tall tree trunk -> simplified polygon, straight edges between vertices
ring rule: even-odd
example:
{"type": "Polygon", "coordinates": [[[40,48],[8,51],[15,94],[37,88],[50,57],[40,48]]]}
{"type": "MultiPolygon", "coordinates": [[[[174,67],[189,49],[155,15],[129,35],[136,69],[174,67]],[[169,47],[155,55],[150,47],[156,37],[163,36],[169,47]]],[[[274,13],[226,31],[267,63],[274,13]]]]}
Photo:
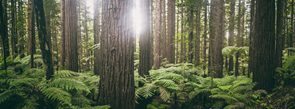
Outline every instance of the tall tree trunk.
{"type": "Polygon", "coordinates": [[[24,6],[23,8],[24,1],[22,0],[18,0],[17,3],[18,3],[17,18],[18,19],[17,22],[17,29],[18,31],[17,36],[19,37],[18,40],[18,46],[17,44],[18,52],[19,55],[22,59],[25,55],[25,25],[23,24],[27,23],[25,21],[24,10],[24,6]]]}
{"type": "Polygon", "coordinates": [[[43,4],[43,0],[34,0],[35,10],[35,11],[37,18],[37,22],[38,32],[40,47],[43,60],[46,66],[46,79],[48,80],[52,78],[54,73],[53,65],[52,61],[51,48],[50,44],[51,40],[47,40],[49,39],[47,35],[46,26],[45,16],[43,4]]]}
{"type": "Polygon", "coordinates": [[[160,57],[161,55],[161,60],[168,57],[166,56],[167,52],[167,46],[166,42],[167,44],[166,28],[167,24],[166,26],[166,0],[161,0],[161,11],[162,9],[161,14],[161,35],[162,33],[161,38],[161,50],[162,48],[161,53],[160,57]]]}
{"type": "MultiPolygon", "coordinates": [[[[91,50],[88,48],[90,47],[89,42],[89,34],[88,23],[87,25],[88,21],[88,17],[89,19],[87,12],[88,14],[87,10],[86,1],[83,1],[84,5],[83,3],[83,7],[84,9],[83,10],[82,17],[84,17],[82,21],[83,27],[83,28],[85,35],[82,39],[85,39],[80,41],[83,42],[81,41],[86,42],[85,45],[86,46],[85,49],[85,57],[89,58],[87,61],[86,59],[86,63],[85,67],[87,71],[88,70],[90,69],[90,54],[91,50]]],[[[82,46],[81,46],[80,45],[80,49],[82,49],[82,46]]],[[[79,55],[82,57],[82,54],[79,55]]],[[[82,45],[82,42],[81,44],[82,45]]]]}
{"type": "Polygon", "coordinates": [[[11,16],[11,44],[12,56],[15,57],[18,55],[17,42],[18,42],[17,31],[17,24],[16,26],[17,20],[17,15],[16,15],[17,13],[16,8],[17,10],[16,3],[17,3],[16,0],[11,0],[11,14],[10,12],[11,16]]]}
{"type": "Polygon", "coordinates": [[[176,12],[177,10],[176,15],[176,34],[175,38],[176,38],[175,42],[176,44],[175,49],[176,53],[175,58],[176,56],[175,63],[178,63],[180,59],[180,54],[179,56],[180,52],[179,51],[180,47],[179,40],[179,36],[180,22],[179,17],[180,19],[179,14],[179,8],[177,8],[176,12]]]}
{"type": "Polygon", "coordinates": [[[154,44],[155,44],[154,47],[154,63],[153,67],[156,69],[159,69],[160,68],[161,60],[160,56],[161,54],[161,46],[160,48],[161,42],[161,34],[162,36],[161,31],[161,2],[162,4],[161,0],[156,0],[155,3],[155,26],[154,30],[155,28],[154,44]]]}
{"type": "Polygon", "coordinates": [[[181,15],[181,21],[180,19],[181,23],[181,34],[180,32],[181,36],[181,43],[180,41],[181,45],[181,57],[180,62],[186,62],[186,40],[184,30],[184,25],[185,27],[184,22],[185,22],[184,19],[184,10],[185,12],[184,7],[184,0],[181,0],[181,8],[180,6],[181,10],[180,9],[181,13],[180,11],[181,15]]]}
{"type": "Polygon", "coordinates": [[[276,44],[276,55],[275,57],[277,58],[277,62],[276,62],[278,67],[282,67],[282,62],[283,52],[285,36],[284,32],[285,28],[284,30],[285,21],[284,23],[286,14],[285,12],[286,6],[285,8],[287,1],[285,0],[278,0],[277,3],[277,27],[276,44]]]}
{"type": "Polygon", "coordinates": [[[250,27],[249,42],[249,46],[250,44],[249,49],[249,54],[248,69],[248,75],[246,76],[250,77],[252,73],[253,68],[252,64],[249,63],[252,63],[252,58],[250,58],[254,56],[252,56],[254,51],[253,49],[255,48],[253,45],[254,40],[253,42],[255,29],[255,24],[254,26],[256,11],[255,12],[256,8],[255,6],[256,4],[255,0],[251,0],[250,8],[251,6],[250,17],[251,17],[250,20],[250,27]]]}
{"type": "MultiPolygon", "coordinates": [[[[291,25],[291,33],[288,37],[288,47],[291,48],[293,47],[293,40],[295,33],[293,32],[295,32],[294,17],[294,2],[295,4],[294,0],[292,0],[291,3],[291,17],[290,21],[291,25]]],[[[288,56],[292,55],[292,51],[290,50],[288,50],[288,56]]]]}
{"type": "Polygon", "coordinates": [[[77,33],[78,26],[78,22],[77,17],[78,19],[77,10],[77,0],[65,0],[65,38],[66,56],[66,69],[77,72],[79,67],[78,66],[78,46],[77,41],[78,35],[77,37],[78,31],[77,33]]]}
{"type": "MultiPolygon", "coordinates": [[[[242,45],[243,32],[242,29],[243,28],[242,21],[244,17],[242,16],[244,16],[242,12],[243,10],[243,5],[242,5],[243,3],[242,2],[244,1],[240,0],[239,1],[238,5],[239,3],[238,14],[238,20],[237,18],[238,22],[236,23],[240,24],[238,26],[237,43],[237,47],[241,47],[242,45]]],[[[235,70],[235,76],[239,76],[239,68],[240,64],[239,61],[240,53],[239,50],[236,54],[235,70]]]]}
{"type": "Polygon", "coordinates": [[[102,27],[101,42],[101,47],[100,51],[101,55],[101,61],[103,64],[101,67],[100,77],[99,96],[99,100],[100,104],[106,104],[110,105],[114,109],[134,109],[135,105],[135,99],[134,76],[134,55],[135,43],[134,39],[135,35],[132,28],[133,23],[131,17],[129,13],[133,6],[133,0],[104,0],[103,3],[102,27]]]}
{"type": "Polygon", "coordinates": [[[61,63],[62,67],[65,67],[66,53],[66,49],[65,49],[66,47],[65,42],[66,38],[65,33],[65,0],[61,0],[61,34],[62,40],[61,49],[62,47],[61,54],[61,63]]]}
{"type": "Polygon", "coordinates": [[[276,66],[275,63],[276,62],[275,55],[275,0],[258,0],[260,1],[256,1],[255,20],[254,24],[255,28],[253,39],[252,47],[254,47],[252,52],[253,53],[250,57],[251,59],[251,63],[253,75],[253,81],[256,82],[256,89],[260,89],[271,90],[274,86],[274,75],[276,66]]]}
{"type": "Polygon", "coordinates": [[[100,73],[99,69],[100,71],[100,54],[99,52],[100,48],[99,44],[100,45],[101,29],[101,14],[102,4],[102,0],[95,0],[94,15],[94,43],[95,47],[94,52],[94,73],[98,75],[100,73]]]}
{"type": "Polygon", "coordinates": [[[194,54],[193,53],[193,46],[194,48],[193,43],[194,45],[193,41],[194,31],[193,33],[194,29],[194,10],[192,6],[189,6],[188,18],[189,28],[189,32],[188,36],[189,34],[188,39],[189,43],[188,52],[188,59],[189,63],[193,63],[194,54]]]}
{"type": "Polygon", "coordinates": [[[176,11],[175,7],[176,1],[174,0],[168,0],[168,15],[167,20],[168,24],[167,29],[167,40],[168,45],[167,52],[167,56],[169,63],[175,63],[175,41],[174,43],[175,39],[175,20],[176,14],[175,16],[176,12],[174,11],[176,11]]]}
{"type": "Polygon", "coordinates": [[[151,69],[152,65],[150,60],[152,59],[152,42],[151,25],[151,6],[152,6],[150,1],[148,0],[145,1],[140,3],[139,3],[143,13],[142,16],[143,20],[142,31],[140,35],[139,45],[140,47],[140,52],[139,69],[139,74],[142,76],[149,75],[149,70],[151,69]]]}
{"type": "Polygon", "coordinates": [[[29,44],[29,51],[28,51],[30,55],[30,62],[31,68],[32,68],[36,67],[34,65],[34,55],[36,51],[35,51],[36,49],[35,44],[36,46],[35,31],[35,19],[34,4],[33,0],[29,0],[28,3],[29,1],[28,10],[28,30],[29,42],[28,46],[29,44]]]}
{"type": "Polygon", "coordinates": [[[224,15],[225,11],[224,4],[224,0],[213,0],[212,2],[211,0],[211,4],[210,23],[210,37],[209,60],[209,73],[211,77],[219,77],[217,78],[223,77],[223,61],[222,50],[223,46],[224,28],[224,15]]]}
{"type": "Polygon", "coordinates": [[[4,68],[6,71],[7,67],[7,60],[6,60],[10,55],[9,44],[8,31],[7,12],[7,0],[0,0],[0,4],[1,2],[0,7],[0,33],[2,41],[3,52],[4,62],[4,68]]]}
{"type": "Polygon", "coordinates": [[[196,30],[195,45],[195,56],[194,60],[195,60],[194,64],[197,66],[200,65],[200,58],[201,56],[200,57],[201,49],[200,51],[201,39],[200,41],[201,36],[200,38],[201,32],[201,18],[202,4],[202,0],[198,0],[196,3],[196,7],[197,5],[196,10],[196,30]]]}
{"type": "MultiPolygon", "coordinates": [[[[235,27],[235,12],[236,0],[231,0],[230,5],[230,11],[229,26],[229,32],[228,45],[230,46],[234,46],[234,41],[235,33],[234,35],[235,27]]],[[[232,72],[233,70],[234,63],[233,56],[231,56],[229,57],[228,68],[229,72],[232,72]]]]}
{"type": "Polygon", "coordinates": [[[204,3],[204,26],[203,41],[204,39],[203,48],[203,65],[204,75],[205,75],[206,67],[207,59],[206,61],[207,57],[207,41],[208,31],[207,33],[208,25],[208,3],[209,5],[208,0],[205,0],[204,3]]]}

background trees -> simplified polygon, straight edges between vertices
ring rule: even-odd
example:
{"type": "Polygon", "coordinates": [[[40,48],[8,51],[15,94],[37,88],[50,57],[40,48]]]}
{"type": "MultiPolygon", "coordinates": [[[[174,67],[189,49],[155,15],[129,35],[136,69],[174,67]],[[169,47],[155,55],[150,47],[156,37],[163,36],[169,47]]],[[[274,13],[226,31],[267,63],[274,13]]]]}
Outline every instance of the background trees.
{"type": "MultiPolygon", "coordinates": [[[[230,90],[239,89],[224,87],[230,81],[239,88],[246,84],[247,93],[243,93],[246,100],[261,101],[250,97],[256,96],[256,91],[252,89],[252,82],[256,83],[256,89],[268,90],[273,95],[280,95],[280,97],[272,97],[279,101],[292,101],[292,98],[283,96],[288,91],[293,89],[293,65],[295,25],[294,20],[294,0],[167,0],[147,0],[143,1],[131,0],[0,0],[0,28],[1,44],[0,48],[2,52],[0,59],[0,78],[6,79],[1,82],[0,93],[0,109],[2,98],[11,98],[2,96],[12,94],[10,86],[15,87],[20,85],[10,83],[6,78],[19,80],[26,79],[24,84],[32,87],[31,79],[41,79],[45,76],[44,82],[50,83],[61,78],[75,78],[76,80],[65,81],[61,80],[53,85],[59,91],[54,90],[49,94],[54,95],[64,94],[66,100],[56,98],[55,100],[66,101],[74,101],[67,104],[76,104],[75,97],[84,97],[92,102],[82,106],[83,102],[78,108],[103,104],[109,105],[115,108],[134,109],[135,99],[140,97],[145,103],[144,108],[147,104],[157,107],[163,104],[171,108],[212,108],[212,101],[222,104],[219,108],[224,108],[229,105],[235,106],[240,102],[245,102],[237,96],[242,92],[230,93],[230,90]],[[92,89],[82,93],[74,92],[82,80],[87,86],[80,85],[83,89],[88,87],[92,89]],[[214,91],[198,93],[203,88],[214,91]],[[219,86],[226,89],[215,92],[219,86]],[[134,28],[132,27],[137,22],[141,23],[134,28]],[[133,11],[137,12],[132,18],[133,11]],[[59,94],[51,94],[58,91],[59,94]]],[[[39,99],[45,99],[40,90],[33,87],[32,90],[37,90],[39,99]]],[[[46,84],[46,88],[37,86],[38,88],[45,89],[53,87],[46,84]]],[[[255,106],[263,104],[258,102],[255,106]]],[[[275,108],[262,106],[266,108],[275,108]]]]}

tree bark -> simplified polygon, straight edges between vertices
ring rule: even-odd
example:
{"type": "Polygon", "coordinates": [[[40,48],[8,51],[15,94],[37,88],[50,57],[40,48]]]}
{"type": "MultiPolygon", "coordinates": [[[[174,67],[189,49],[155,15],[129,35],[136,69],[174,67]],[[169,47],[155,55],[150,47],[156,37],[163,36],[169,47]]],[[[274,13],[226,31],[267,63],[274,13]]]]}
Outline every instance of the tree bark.
{"type": "Polygon", "coordinates": [[[253,50],[251,56],[250,55],[251,61],[251,63],[253,75],[253,81],[256,82],[256,89],[258,89],[271,90],[274,86],[274,75],[276,66],[275,63],[276,62],[275,55],[275,4],[275,0],[258,0],[257,2],[256,0],[255,19],[254,26],[255,26],[254,30],[252,47],[254,47],[255,48],[249,50],[253,50]]]}
{"type": "Polygon", "coordinates": [[[6,71],[7,67],[7,59],[6,61],[7,57],[11,56],[10,55],[9,44],[8,32],[8,28],[7,24],[8,24],[7,20],[8,22],[7,17],[7,0],[0,0],[0,4],[1,2],[0,7],[0,33],[2,41],[2,46],[4,61],[4,68],[6,71]]]}
{"type": "Polygon", "coordinates": [[[33,0],[29,0],[28,13],[28,30],[29,42],[29,46],[30,62],[31,68],[34,68],[35,67],[34,62],[34,55],[36,51],[36,46],[35,48],[36,43],[35,34],[35,17],[34,6],[34,2],[33,0]]]}
{"type": "Polygon", "coordinates": [[[62,48],[61,53],[61,63],[62,67],[65,67],[66,54],[65,45],[66,47],[65,42],[66,38],[65,33],[65,0],[61,0],[61,30],[62,34],[61,32],[62,41],[61,48],[62,48]]]}
{"type": "Polygon", "coordinates": [[[205,0],[204,3],[204,26],[203,41],[204,39],[203,48],[203,65],[204,75],[205,75],[206,67],[207,59],[206,61],[207,57],[207,41],[208,31],[207,33],[208,25],[208,3],[209,5],[208,0],[205,0]]]}
{"type": "Polygon", "coordinates": [[[210,37],[209,60],[209,73],[211,77],[216,77],[220,78],[223,77],[223,61],[222,50],[223,46],[224,30],[224,10],[224,0],[213,0],[212,2],[211,0],[211,4],[210,23],[210,37]]]}
{"type": "Polygon", "coordinates": [[[95,46],[94,53],[94,73],[98,75],[99,75],[100,71],[99,72],[100,68],[100,54],[99,52],[100,48],[99,44],[100,45],[101,29],[101,18],[102,0],[95,0],[95,5],[96,3],[94,10],[94,42],[95,46]]]}
{"type": "Polygon", "coordinates": [[[139,72],[140,76],[150,75],[149,74],[149,70],[151,69],[152,65],[151,61],[150,61],[152,58],[152,42],[151,25],[151,5],[152,7],[151,2],[152,1],[146,0],[145,1],[140,3],[140,7],[142,8],[142,21],[143,19],[142,31],[140,35],[139,43],[140,49],[140,53],[139,68],[139,72]]]}
{"type": "Polygon", "coordinates": [[[181,56],[180,62],[186,62],[186,40],[184,28],[185,24],[183,23],[185,22],[184,19],[184,12],[185,14],[184,10],[185,12],[184,8],[185,4],[184,6],[184,0],[181,0],[181,5],[180,6],[181,10],[180,8],[181,13],[180,11],[181,15],[181,21],[180,19],[181,23],[181,34],[180,32],[181,36],[181,43],[180,41],[181,45],[181,55],[180,58],[181,56]]]}
{"type": "Polygon", "coordinates": [[[18,54],[17,41],[18,43],[17,30],[17,24],[16,26],[17,20],[17,15],[16,15],[17,13],[16,8],[17,10],[16,4],[16,0],[11,0],[11,14],[10,12],[11,16],[11,44],[12,56],[15,58],[18,54]]]}
{"type": "Polygon", "coordinates": [[[77,37],[78,31],[77,32],[78,26],[77,22],[78,24],[77,17],[78,19],[77,10],[77,0],[65,0],[65,41],[66,61],[65,59],[66,65],[66,69],[77,72],[79,67],[78,66],[78,43],[77,45],[78,35],[77,37]]]}
{"type": "Polygon", "coordinates": [[[43,60],[46,66],[46,79],[48,80],[52,78],[54,73],[53,65],[52,60],[51,48],[50,44],[51,40],[48,40],[47,35],[46,25],[44,9],[43,4],[43,0],[34,0],[35,10],[35,11],[37,18],[37,22],[38,32],[40,47],[43,60]]]}
{"type": "Polygon", "coordinates": [[[161,0],[156,0],[155,3],[155,26],[154,30],[155,28],[154,44],[155,44],[154,47],[154,63],[153,67],[156,69],[159,69],[160,68],[161,60],[160,56],[161,54],[161,46],[160,48],[161,42],[161,34],[162,36],[161,31],[161,2],[162,4],[161,0]]]}
{"type": "Polygon", "coordinates": [[[168,16],[167,20],[168,24],[167,29],[167,39],[168,37],[167,42],[168,40],[167,56],[169,63],[175,63],[175,41],[174,43],[175,39],[175,13],[176,15],[175,11],[176,11],[175,7],[176,1],[174,0],[168,0],[168,16]]]}
{"type": "Polygon", "coordinates": [[[101,47],[100,51],[101,55],[101,63],[103,63],[101,66],[100,78],[99,95],[99,100],[100,104],[106,104],[110,105],[114,109],[134,109],[135,105],[135,99],[134,76],[134,55],[135,43],[134,39],[135,35],[132,28],[133,28],[132,16],[130,16],[130,11],[133,6],[133,0],[104,0],[102,5],[103,7],[102,23],[102,27],[101,40],[101,47]]]}
{"type": "MultiPolygon", "coordinates": [[[[230,11],[229,26],[229,32],[228,45],[230,46],[234,46],[234,42],[235,34],[234,35],[235,27],[235,8],[236,0],[231,0],[230,5],[230,11]]],[[[228,68],[229,72],[232,72],[233,70],[234,63],[233,56],[231,56],[229,57],[228,68]]]]}
{"type": "Polygon", "coordinates": [[[189,63],[193,63],[194,54],[193,53],[194,49],[193,51],[194,46],[193,43],[194,45],[193,41],[194,37],[193,39],[194,33],[194,10],[193,6],[189,6],[189,10],[188,8],[189,11],[188,16],[189,30],[188,39],[189,43],[188,52],[188,61],[189,63]]]}
{"type": "Polygon", "coordinates": [[[286,6],[285,8],[287,1],[285,0],[278,0],[277,3],[277,27],[276,44],[276,52],[277,62],[276,62],[278,67],[282,67],[282,62],[283,52],[285,36],[284,32],[285,28],[284,30],[285,21],[284,23],[286,14],[285,12],[286,6]]]}
{"type": "Polygon", "coordinates": [[[196,10],[196,35],[194,43],[195,41],[195,58],[194,56],[195,63],[194,61],[195,66],[201,65],[200,64],[200,56],[201,58],[200,54],[201,52],[200,48],[201,42],[200,38],[202,37],[200,37],[201,33],[201,16],[202,4],[202,0],[198,0],[196,3],[196,7],[197,5],[196,10]]]}

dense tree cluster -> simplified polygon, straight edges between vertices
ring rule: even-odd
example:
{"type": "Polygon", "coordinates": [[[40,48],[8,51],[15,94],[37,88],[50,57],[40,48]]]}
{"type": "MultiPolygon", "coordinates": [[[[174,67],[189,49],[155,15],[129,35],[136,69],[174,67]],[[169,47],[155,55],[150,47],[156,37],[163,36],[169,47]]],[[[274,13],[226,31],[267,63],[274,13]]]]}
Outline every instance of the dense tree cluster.
{"type": "MultiPolygon", "coordinates": [[[[38,96],[35,101],[39,103],[38,108],[49,106],[51,102],[45,103],[47,99],[62,102],[61,104],[52,102],[53,106],[74,108],[85,107],[75,102],[74,97],[81,97],[93,102],[86,106],[108,105],[114,109],[125,109],[162,107],[167,108],[213,108],[219,104],[219,108],[238,106],[238,103],[244,103],[244,108],[275,108],[280,106],[257,98],[251,98],[261,90],[271,93],[271,98],[264,99],[284,98],[283,92],[290,89],[294,90],[295,61],[294,57],[295,51],[294,46],[295,40],[294,0],[144,0],[140,1],[134,0],[0,0],[0,30],[1,42],[0,48],[1,52],[0,56],[0,78],[7,78],[0,81],[0,108],[10,96],[17,93],[6,87],[16,87],[22,84],[31,86],[38,85],[29,90],[39,92],[33,96],[38,96]],[[39,84],[31,82],[40,79],[36,74],[44,74],[45,79],[39,84]],[[246,99],[252,99],[251,103],[236,97],[240,94],[246,99]],[[132,17],[134,9],[141,13],[135,13],[138,19],[132,17]],[[93,78],[97,81],[86,81],[85,78],[93,78]],[[37,73],[33,76],[28,76],[27,72],[37,73]],[[135,21],[140,21],[140,25],[135,27],[135,21]],[[62,99],[57,96],[62,96],[69,99],[62,99]],[[18,79],[22,81],[11,84],[18,79]],[[31,80],[21,80],[27,77],[31,80]],[[141,28],[136,32],[134,28],[141,28]],[[94,90],[92,85],[97,85],[94,90]],[[232,90],[236,91],[232,93],[228,93],[232,90]],[[234,83],[229,85],[229,81],[234,83]],[[271,107],[267,107],[268,103],[271,107]]],[[[285,99],[287,108],[294,108],[294,98],[285,99]]],[[[27,94],[26,90],[18,89],[24,92],[23,96],[27,94]]],[[[107,106],[101,106],[95,108],[110,108],[107,106]]],[[[24,101],[29,98],[22,96],[24,101]]]]}

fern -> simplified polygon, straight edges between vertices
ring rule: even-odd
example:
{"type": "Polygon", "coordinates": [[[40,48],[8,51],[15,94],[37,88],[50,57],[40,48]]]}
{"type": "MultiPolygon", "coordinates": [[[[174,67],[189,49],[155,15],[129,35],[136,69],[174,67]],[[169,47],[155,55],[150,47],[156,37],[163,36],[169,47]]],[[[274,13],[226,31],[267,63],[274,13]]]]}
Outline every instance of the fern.
{"type": "Polygon", "coordinates": [[[175,91],[180,89],[179,88],[178,86],[174,81],[166,79],[161,79],[163,80],[158,80],[154,81],[154,84],[158,86],[160,86],[169,90],[175,91]]]}
{"type": "Polygon", "coordinates": [[[77,76],[77,74],[78,73],[67,70],[63,70],[59,71],[55,72],[55,73],[54,77],[57,78],[65,78],[70,77],[77,76]]]}
{"type": "Polygon", "coordinates": [[[155,91],[156,93],[157,87],[153,84],[145,84],[144,86],[137,89],[136,91],[136,95],[138,98],[140,97],[149,98],[147,97],[152,97],[154,94],[155,91]]]}
{"type": "Polygon", "coordinates": [[[16,90],[7,90],[3,92],[0,94],[0,104],[1,104],[9,99],[11,96],[16,94],[16,90]]]}
{"type": "Polygon", "coordinates": [[[170,93],[168,92],[167,91],[165,88],[160,87],[159,90],[161,99],[165,101],[166,102],[168,102],[170,98],[170,93]]]}
{"type": "Polygon", "coordinates": [[[71,104],[71,94],[70,94],[67,92],[59,88],[49,87],[51,88],[46,88],[40,91],[47,97],[45,98],[47,98],[54,101],[58,101],[63,103],[66,104],[71,104]]]}
{"type": "Polygon", "coordinates": [[[226,94],[216,94],[214,95],[209,96],[212,98],[218,99],[222,99],[226,101],[226,102],[230,104],[235,103],[240,101],[234,97],[231,96],[226,94]]]}
{"type": "Polygon", "coordinates": [[[58,79],[54,79],[51,83],[50,82],[48,86],[53,87],[61,88],[68,91],[72,90],[76,90],[82,92],[90,93],[90,92],[87,86],[83,83],[79,81],[73,79],[69,79],[62,78],[58,79]]]}

